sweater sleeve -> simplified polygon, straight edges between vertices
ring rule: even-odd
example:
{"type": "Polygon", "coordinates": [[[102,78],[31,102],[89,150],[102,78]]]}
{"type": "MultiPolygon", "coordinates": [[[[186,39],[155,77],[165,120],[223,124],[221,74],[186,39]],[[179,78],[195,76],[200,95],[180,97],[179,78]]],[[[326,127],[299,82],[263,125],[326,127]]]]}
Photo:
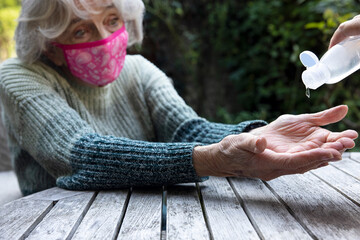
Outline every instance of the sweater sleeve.
{"type": "Polygon", "coordinates": [[[108,189],[135,186],[154,185],[164,185],[177,183],[202,181],[202,179],[197,176],[192,163],[192,154],[193,148],[200,143],[161,143],[138,141],[118,137],[101,135],[95,132],[80,116],[55,89],[55,84],[50,80],[57,76],[45,68],[38,68],[34,71],[31,66],[25,66],[16,61],[9,61],[0,67],[0,97],[5,109],[5,114],[11,124],[10,128],[15,140],[21,149],[25,151],[49,173],[55,178],[59,187],[76,190],[108,189]]]}
{"type": "Polygon", "coordinates": [[[148,103],[154,125],[160,141],[171,142],[199,142],[205,144],[209,144],[219,142],[225,137],[231,134],[237,134],[250,131],[250,130],[268,124],[264,121],[260,120],[245,121],[238,124],[226,124],[209,122],[205,119],[198,116],[184,101],[178,94],[174,88],[169,78],[160,70],[154,65],[140,56],[138,65],[142,66],[141,77],[144,86],[146,99],[148,103]]]}

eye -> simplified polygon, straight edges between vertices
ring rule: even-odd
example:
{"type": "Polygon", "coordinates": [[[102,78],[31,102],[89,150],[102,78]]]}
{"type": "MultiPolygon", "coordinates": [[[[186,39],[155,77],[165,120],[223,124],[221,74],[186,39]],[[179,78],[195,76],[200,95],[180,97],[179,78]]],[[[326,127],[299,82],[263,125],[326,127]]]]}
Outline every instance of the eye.
{"type": "Polygon", "coordinates": [[[93,27],[89,24],[85,24],[83,25],[78,27],[74,29],[72,36],[74,43],[84,42],[89,40],[89,38],[91,38],[93,31],[94,33],[93,27]]]}
{"type": "Polygon", "coordinates": [[[117,17],[113,17],[115,18],[111,18],[109,22],[109,25],[112,26],[117,26],[119,23],[119,18],[117,17]]]}
{"type": "Polygon", "coordinates": [[[84,29],[80,29],[75,31],[74,36],[76,38],[80,38],[84,37],[84,36],[86,32],[84,29]]]}
{"type": "Polygon", "coordinates": [[[110,15],[105,23],[105,24],[110,31],[113,32],[121,28],[122,24],[122,22],[121,18],[117,15],[113,14],[115,15],[110,15]]]}

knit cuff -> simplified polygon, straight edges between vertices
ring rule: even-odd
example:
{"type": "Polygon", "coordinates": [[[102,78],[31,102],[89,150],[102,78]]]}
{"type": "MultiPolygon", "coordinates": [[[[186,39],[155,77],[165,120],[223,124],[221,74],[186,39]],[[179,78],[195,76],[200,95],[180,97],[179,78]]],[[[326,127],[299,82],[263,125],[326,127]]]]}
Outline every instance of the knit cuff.
{"type": "Polygon", "coordinates": [[[254,129],[264,126],[268,124],[266,121],[260,120],[253,120],[249,121],[246,121],[239,124],[238,123],[240,133],[243,132],[249,132],[254,129]]]}
{"type": "Polygon", "coordinates": [[[131,140],[124,138],[119,138],[108,136],[102,136],[95,134],[90,134],[81,138],[74,146],[71,156],[71,165],[73,170],[71,176],[64,176],[57,179],[57,185],[63,188],[75,190],[91,190],[112,189],[139,186],[169,185],[178,183],[195,182],[203,181],[207,179],[198,177],[194,169],[192,155],[194,147],[202,144],[196,143],[156,143],[131,140]]]}
{"type": "Polygon", "coordinates": [[[260,120],[248,121],[242,122],[236,125],[216,123],[209,122],[206,120],[201,118],[197,118],[188,121],[182,124],[176,131],[173,137],[172,142],[200,142],[206,144],[210,144],[215,143],[221,141],[225,137],[232,134],[238,134],[244,132],[248,132],[253,129],[259,127],[263,126],[267,124],[265,121],[260,120]]]}

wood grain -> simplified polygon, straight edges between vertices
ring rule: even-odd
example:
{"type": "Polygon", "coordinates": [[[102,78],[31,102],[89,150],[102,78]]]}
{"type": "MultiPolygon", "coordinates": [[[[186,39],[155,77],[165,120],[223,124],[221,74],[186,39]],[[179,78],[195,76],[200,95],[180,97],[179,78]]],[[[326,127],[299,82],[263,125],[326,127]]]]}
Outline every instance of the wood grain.
{"type": "Polygon", "coordinates": [[[347,154],[350,154],[350,158],[359,162],[360,162],[360,152],[352,152],[347,154]]]}
{"type": "Polygon", "coordinates": [[[264,239],[311,239],[311,237],[304,229],[298,221],[291,215],[287,209],[266,186],[261,180],[253,179],[230,179],[233,185],[235,190],[244,203],[244,205],[250,218],[258,230],[260,236],[264,239]]]}
{"type": "Polygon", "coordinates": [[[27,236],[53,207],[53,201],[35,201],[20,199],[4,205],[5,206],[0,207],[0,239],[4,240],[15,239],[22,239],[27,236]]]}
{"type": "Polygon", "coordinates": [[[77,195],[59,200],[54,207],[45,217],[36,228],[32,231],[28,237],[28,239],[32,239],[36,240],[43,239],[49,240],[54,239],[67,239],[78,226],[89,207],[92,202],[93,198],[96,194],[93,192],[77,195]]]}
{"type": "Polygon", "coordinates": [[[360,162],[357,161],[350,158],[343,158],[343,160],[336,162],[331,163],[331,165],[351,175],[355,178],[360,179],[360,162]]]}
{"type": "Polygon", "coordinates": [[[287,205],[300,221],[319,239],[357,239],[360,235],[360,208],[355,204],[340,193],[318,178],[309,172],[303,175],[284,176],[268,182],[269,185],[287,205]]]}
{"type": "Polygon", "coordinates": [[[226,178],[211,177],[209,180],[200,184],[201,188],[201,192],[208,221],[211,229],[212,235],[215,239],[260,239],[240,203],[226,178]]]}
{"type": "Polygon", "coordinates": [[[77,195],[81,195],[85,193],[94,193],[90,191],[74,191],[63,189],[56,187],[48,189],[35,193],[31,195],[25,197],[22,199],[37,200],[45,200],[58,201],[62,199],[67,198],[73,197],[77,195]]]}
{"type": "Polygon", "coordinates": [[[336,164],[336,165],[318,169],[311,172],[313,173],[341,193],[356,202],[360,205],[360,180],[355,178],[349,174],[355,174],[359,171],[360,165],[359,163],[354,162],[350,160],[344,160],[336,164]],[[340,164],[345,163],[346,168],[340,164]]]}
{"type": "Polygon", "coordinates": [[[135,240],[146,239],[160,239],[161,231],[161,219],[162,197],[162,188],[156,188],[154,189],[135,189],[131,194],[128,206],[126,211],[125,216],[121,225],[120,232],[117,239],[135,240]]]}
{"type": "Polygon", "coordinates": [[[328,167],[317,169],[302,175],[294,175],[284,176],[265,183],[261,180],[213,178],[200,184],[187,184],[168,187],[166,200],[167,214],[163,216],[163,188],[136,189],[129,192],[127,190],[98,192],[94,191],[70,191],[58,188],[52,188],[14,201],[0,207],[0,239],[126,239],[235,239],[360,239],[360,180],[359,176],[360,154],[346,153],[341,161],[331,163],[328,167]],[[166,232],[162,232],[161,225],[166,222],[166,232]]]}
{"type": "Polygon", "coordinates": [[[125,210],[126,205],[126,201],[130,190],[120,190],[122,191],[106,192],[100,192],[97,196],[73,237],[72,239],[85,239],[83,240],[98,239],[100,240],[105,239],[113,239],[117,236],[119,229],[120,221],[125,210]]]}
{"type": "Polygon", "coordinates": [[[166,239],[170,239],[179,240],[183,239],[186,240],[193,240],[209,239],[210,237],[207,229],[205,220],[203,215],[200,201],[196,186],[195,184],[180,184],[182,185],[172,186],[170,187],[167,193],[167,226],[166,239]]]}

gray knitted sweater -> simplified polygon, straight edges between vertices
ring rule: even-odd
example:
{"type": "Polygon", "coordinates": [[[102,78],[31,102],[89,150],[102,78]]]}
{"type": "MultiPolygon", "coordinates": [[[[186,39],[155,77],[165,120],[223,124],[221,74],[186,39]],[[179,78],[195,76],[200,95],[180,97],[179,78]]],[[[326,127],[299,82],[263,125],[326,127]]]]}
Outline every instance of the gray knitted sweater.
{"type": "Polygon", "coordinates": [[[116,81],[104,87],[89,87],[71,79],[60,71],[41,62],[29,65],[23,64],[17,59],[9,59],[0,66],[0,94],[3,110],[2,118],[7,128],[14,169],[24,196],[56,185],[63,188],[77,190],[111,189],[134,186],[157,185],[164,185],[187,182],[194,182],[204,180],[197,176],[193,166],[192,157],[193,148],[197,145],[214,143],[219,141],[227,135],[239,133],[264,125],[264,121],[249,121],[234,125],[212,123],[198,116],[178,95],[166,75],[141,56],[127,56],[123,70],[116,81]]]}

